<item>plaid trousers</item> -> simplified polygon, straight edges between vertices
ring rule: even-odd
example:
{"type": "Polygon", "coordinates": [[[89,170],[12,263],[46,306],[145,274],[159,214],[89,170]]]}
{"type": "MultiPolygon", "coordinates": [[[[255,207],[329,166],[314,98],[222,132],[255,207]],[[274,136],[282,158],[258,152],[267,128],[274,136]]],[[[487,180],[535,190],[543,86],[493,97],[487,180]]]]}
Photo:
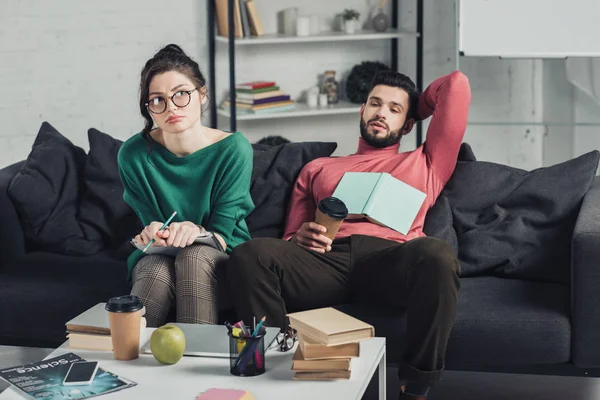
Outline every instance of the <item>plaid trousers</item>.
{"type": "Polygon", "coordinates": [[[226,254],[208,246],[200,245],[191,245],[181,250],[175,258],[162,255],[148,255],[142,258],[134,268],[132,277],[133,283],[132,294],[138,296],[146,308],[146,318],[148,327],[159,327],[165,324],[173,305],[176,310],[176,321],[182,323],[218,324],[218,312],[230,306],[227,300],[224,269],[228,258],[226,254]]]}

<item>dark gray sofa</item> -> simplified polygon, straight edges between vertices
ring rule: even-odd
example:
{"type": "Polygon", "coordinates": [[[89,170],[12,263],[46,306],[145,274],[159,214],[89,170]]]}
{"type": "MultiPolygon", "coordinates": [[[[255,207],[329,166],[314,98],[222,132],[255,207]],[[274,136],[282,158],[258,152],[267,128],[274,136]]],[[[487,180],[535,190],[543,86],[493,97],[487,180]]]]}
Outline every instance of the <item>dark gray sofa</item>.
{"type": "MultiPolygon", "coordinates": [[[[577,374],[600,366],[600,216],[600,181],[596,180],[586,194],[580,208],[578,203],[574,231],[569,234],[567,247],[572,249],[565,265],[559,265],[567,274],[566,280],[522,278],[496,270],[483,274],[478,273],[466,259],[462,268],[467,276],[462,277],[457,320],[448,346],[447,368],[504,370],[509,371],[566,369],[577,374]]],[[[64,322],[97,303],[130,291],[125,279],[126,270],[124,261],[107,252],[86,256],[63,255],[28,248],[16,209],[7,192],[12,179],[24,164],[20,163],[0,170],[0,321],[0,345],[58,346],[65,339],[64,322]]],[[[395,363],[403,345],[406,330],[403,311],[355,304],[345,304],[338,307],[374,325],[378,336],[386,336],[388,345],[388,362],[395,363]]],[[[449,206],[458,194],[456,177],[427,218],[426,233],[447,239],[460,248],[461,240],[468,232],[459,232],[459,223],[450,221],[452,237],[448,237],[448,223],[441,223],[445,215],[456,218],[462,215],[450,207],[451,214],[444,213],[442,205],[449,206]]],[[[284,161],[260,154],[268,148],[255,146],[255,173],[253,177],[253,196],[258,204],[266,205],[265,200],[282,188],[268,188],[268,173],[284,161]]],[[[268,231],[254,225],[253,236],[269,236],[268,231]]],[[[279,222],[285,213],[285,208],[274,210],[279,222]]],[[[463,163],[475,161],[462,154],[463,163]]],[[[524,182],[517,182],[515,188],[523,188],[524,182]]],[[[539,252],[551,251],[542,247],[539,252]]]]}

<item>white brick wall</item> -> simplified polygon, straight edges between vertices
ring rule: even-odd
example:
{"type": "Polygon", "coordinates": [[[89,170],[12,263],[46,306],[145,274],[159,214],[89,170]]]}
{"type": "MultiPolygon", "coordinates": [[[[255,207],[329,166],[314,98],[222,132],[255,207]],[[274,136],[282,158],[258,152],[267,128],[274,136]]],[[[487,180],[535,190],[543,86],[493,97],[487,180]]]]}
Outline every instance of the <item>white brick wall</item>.
{"type": "MultiPolygon", "coordinates": [[[[25,158],[42,121],[48,121],[77,144],[87,149],[87,128],[95,127],[123,140],[141,129],[143,122],[137,108],[139,74],[145,62],[162,46],[171,42],[178,43],[198,61],[204,73],[208,72],[206,33],[206,0],[174,0],[168,3],[148,0],[85,2],[73,0],[0,0],[0,122],[0,167],[25,158]]],[[[502,121],[539,119],[543,112],[541,61],[456,58],[453,0],[425,1],[425,84],[460,65],[471,81],[473,100],[470,117],[472,121],[502,121]]],[[[355,63],[375,59],[390,63],[389,41],[367,41],[363,42],[325,43],[238,47],[236,67],[238,80],[275,79],[283,90],[295,97],[317,82],[317,75],[328,69],[336,69],[341,82],[355,63]]],[[[473,126],[468,127],[466,139],[474,148],[479,159],[495,161],[530,169],[543,165],[543,129],[536,127],[473,126]]],[[[240,122],[237,127],[252,141],[271,134],[283,135],[295,141],[314,140],[331,140],[339,143],[337,154],[347,154],[355,150],[358,137],[358,116],[346,115],[247,122],[240,122]]],[[[256,0],[266,31],[275,32],[277,10],[298,6],[300,14],[317,13],[329,19],[345,8],[357,8],[364,22],[369,10],[379,2],[372,0],[302,0],[256,0]]],[[[221,102],[228,87],[227,47],[217,43],[217,101],[221,102]]],[[[415,40],[401,40],[399,67],[415,78],[415,40]]],[[[594,128],[577,130],[574,153],[598,146],[594,128]]],[[[401,27],[414,30],[415,1],[399,1],[401,27]]],[[[597,107],[584,104],[576,107],[581,115],[597,112],[597,107]]],[[[404,138],[402,150],[414,149],[414,133],[404,138]]],[[[228,129],[228,120],[219,117],[219,127],[228,129]]]]}
{"type": "Polygon", "coordinates": [[[0,122],[0,167],[25,158],[42,121],[48,121],[76,144],[87,149],[87,130],[93,126],[123,140],[142,128],[143,122],[137,108],[137,94],[140,72],[145,62],[162,46],[171,42],[178,43],[204,66],[206,50],[204,44],[205,26],[203,2],[191,0],[177,0],[169,3],[143,0],[84,2],[72,0],[40,1],[32,0],[0,0],[0,122]]]}

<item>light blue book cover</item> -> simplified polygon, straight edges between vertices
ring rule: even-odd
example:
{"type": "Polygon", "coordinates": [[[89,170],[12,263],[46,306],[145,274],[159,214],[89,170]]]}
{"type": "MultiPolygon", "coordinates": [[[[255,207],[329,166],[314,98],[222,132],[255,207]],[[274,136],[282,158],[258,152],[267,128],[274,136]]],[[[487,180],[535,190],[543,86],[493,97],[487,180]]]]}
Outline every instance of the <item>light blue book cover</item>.
{"type": "Polygon", "coordinates": [[[388,227],[406,235],[409,231],[426,197],[425,193],[395,178],[388,173],[354,172],[346,172],[335,189],[333,196],[338,198],[346,204],[349,214],[353,216],[364,216],[373,222],[388,227]]]}

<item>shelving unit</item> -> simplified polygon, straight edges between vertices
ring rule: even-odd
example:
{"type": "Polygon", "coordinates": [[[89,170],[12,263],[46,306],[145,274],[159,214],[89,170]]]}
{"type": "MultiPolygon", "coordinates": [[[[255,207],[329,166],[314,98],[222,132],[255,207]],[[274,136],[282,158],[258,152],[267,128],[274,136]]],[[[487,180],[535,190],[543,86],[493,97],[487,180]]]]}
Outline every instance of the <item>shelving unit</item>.
{"type": "MultiPolygon", "coordinates": [[[[398,28],[398,0],[391,0],[392,11],[390,28],[386,32],[364,31],[359,31],[353,34],[347,34],[343,32],[323,32],[317,35],[305,36],[288,36],[276,34],[267,34],[263,36],[235,38],[234,29],[234,0],[228,0],[228,37],[217,36],[215,24],[215,1],[207,0],[208,24],[209,70],[210,94],[212,100],[216,98],[216,43],[227,45],[229,56],[229,91],[231,99],[236,97],[236,74],[235,67],[236,47],[251,45],[287,44],[317,42],[355,41],[374,40],[391,40],[391,70],[398,71],[398,39],[417,39],[416,62],[417,66],[416,86],[423,90],[423,0],[417,0],[417,32],[406,31],[398,28]]],[[[215,106],[211,107],[211,122],[213,128],[217,128],[217,119],[218,115],[229,118],[230,131],[237,131],[237,121],[252,120],[265,120],[281,118],[292,118],[329,115],[359,113],[360,105],[342,101],[334,106],[309,108],[306,104],[296,102],[295,110],[266,113],[248,114],[237,112],[235,101],[231,101],[228,112],[215,106]]],[[[416,123],[416,142],[418,148],[422,143],[422,123],[416,123]]]]}
{"type": "MultiPolygon", "coordinates": [[[[308,36],[288,36],[280,34],[266,34],[263,36],[235,38],[235,45],[280,44],[300,43],[321,42],[352,41],[375,40],[392,39],[418,37],[419,33],[415,32],[411,32],[399,29],[389,29],[385,32],[380,32],[364,30],[351,34],[337,31],[321,32],[320,34],[308,36]]],[[[229,44],[229,38],[217,36],[215,40],[219,43],[229,44]]]]}
{"type": "MultiPolygon", "coordinates": [[[[269,119],[286,118],[330,115],[353,114],[358,114],[360,110],[360,105],[355,104],[345,101],[340,101],[338,104],[326,106],[327,107],[310,107],[304,103],[296,103],[295,110],[289,111],[281,111],[261,113],[237,113],[237,121],[248,120],[258,120],[269,119]]],[[[231,117],[230,111],[219,109],[217,110],[218,115],[229,118],[231,117]]]]}

